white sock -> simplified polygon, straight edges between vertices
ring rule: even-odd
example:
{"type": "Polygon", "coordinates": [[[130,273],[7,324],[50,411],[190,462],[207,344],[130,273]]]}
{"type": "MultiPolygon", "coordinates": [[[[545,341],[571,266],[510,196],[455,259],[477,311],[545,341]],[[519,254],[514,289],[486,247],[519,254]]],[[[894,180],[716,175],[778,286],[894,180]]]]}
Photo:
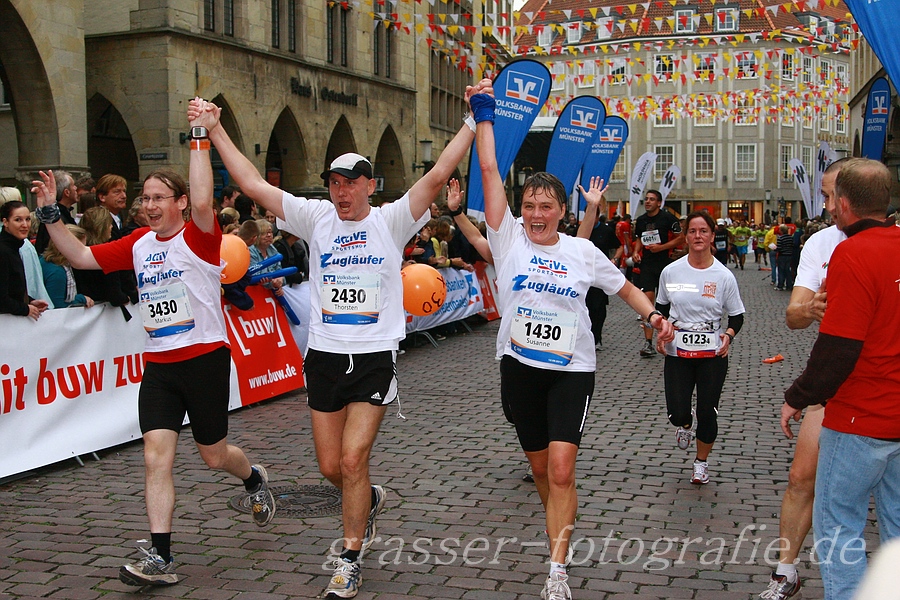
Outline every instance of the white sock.
{"type": "Polygon", "coordinates": [[[776,570],[776,575],[783,576],[787,576],[788,581],[794,582],[798,579],[798,575],[795,564],[785,564],[779,562],[776,570]]]}
{"type": "Polygon", "coordinates": [[[551,561],[550,575],[552,576],[554,573],[562,575],[567,575],[565,565],[561,563],[556,563],[551,561]]]}

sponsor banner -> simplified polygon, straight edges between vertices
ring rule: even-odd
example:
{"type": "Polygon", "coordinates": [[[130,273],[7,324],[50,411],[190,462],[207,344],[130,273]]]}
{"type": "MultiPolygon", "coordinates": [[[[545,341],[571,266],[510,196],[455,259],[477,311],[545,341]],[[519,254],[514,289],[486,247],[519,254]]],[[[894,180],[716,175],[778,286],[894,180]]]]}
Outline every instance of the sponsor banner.
{"type": "Polygon", "coordinates": [[[645,152],[638,160],[635,165],[631,178],[631,186],[629,191],[630,207],[630,214],[636,217],[637,213],[637,208],[641,204],[643,192],[651,176],[655,163],[657,155],[652,152],[645,152]]]}
{"type": "Polygon", "coordinates": [[[814,216],[811,200],[810,183],[808,174],[805,167],[799,159],[793,158],[789,162],[789,166],[793,172],[794,178],[800,193],[809,218],[814,216]]]}
{"type": "Polygon", "coordinates": [[[482,292],[482,297],[484,308],[481,315],[490,322],[501,317],[499,307],[496,300],[499,296],[496,284],[496,272],[493,265],[478,260],[475,264],[475,270],[482,292]]]}
{"type": "Polygon", "coordinates": [[[606,108],[601,100],[593,96],[580,96],[567,103],[557,120],[550,143],[546,167],[546,171],[560,179],[569,197],[574,193],[578,175],[599,134],[600,128],[606,118],[606,108]]]}
{"type": "Polygon", "coordinates": [[[303,387],[302,357],[291,331],[291,326],[284,311],[276,300],[271,291],[260,286],[249,286],[245,289],[254,301],[254,307],[245,312],[228,303],[224,305],[225,317],[242,404],[246,405],[303,387]]]}
{"type": "Polygon", "coordinates": [[[681,172],[679,167],[675,165],[671,165],[664,174],[659,190],[662,196],[662,205],[664,206],[668,196],[677,183],[677,182],[681,175],[681,172]]]}
{"type": "Polygon", "coordinates": [[[438,311],[430,315],[424,316],[414,316],[407,314],[406,325],[407,333],[427,330],[439,325],[460,320],[481,312],[484,307],[479,279],[474,272],[464,271],[451,268],[447,268],[439,270],[446,283],[447,289],[447,295],[444,303],[438,311]]]}
{"type": "MultiPolygon", "coordinates": [[[[536,61],[526,59],[512,62],[505,66],[497,76],[493,83],[496,105],[494,126],[495,148],[498,170],[504,181],[533,122],[544,105],[549,94],[551,77],[549,71],[545,65],[536,61]]],[[[469,178],[467,189],[467,213],[480,220],[484,220],[484,200],[482,178],[476,149],[474,142],[470,153],[469,178]]]]}
{"type": "MultiPolygon", "coordinates": [[[[613,170],[628,137],[629,130],[626,122],[619,116],[607,116],[601,126],[597,137],[582,167],[581,184],[585,189],[589,188],[591,177],[599,177],[608,184],[613,170]]],[[[586,202],[582,195],[580,198],[579,213],[583,213],[586,207],[586,202]]]]}
{"type": "Polygon", "coordinates": [[[900,39],[895,28],[898,14],[898,4],[896,0],[847,0],[847,4],[864,37],[885,69],[890,80],[893,84],[895,89],[900,85],[900,39]]]}
{"type": "MultiPolygon", "coordinates": [[[[4,332],[0,353],[0,478],[131,441],[141,438],[138,420],[138,392],[144,369],[143,353],[146,336],[136,307],[126,307],[135,318],[125,321],[119,308],[101,304],[90,309],[72,308],[46,311],[38,322],[20,316],[0,315],[0,328],[4,332]],[[42,340],[38,343],[22,343],[22,340],[42,340]]],[[[301,357],[280,304],[268,302],[272,293],[252,285],[247,290],[255,300],[254,310],[243,312],[226,305],[225,313],[231,339],[232,358],[230,410],[303,386],[301,357]]]]}
{"type": "Polygon", "coordinates": [[[832,150],[827,142],[821,141],[817,152],[816,161],[816,167],[813,180],[812,199],[813,212],[809,215],[811,218],[821,216],[824,209],[824,200],[821,187],[825,170],[836,160],[836,153],[832,150]]]}
{"type": "Polygon", "coordinates": [[[862,145],[862,156],[877,161],[881,161],[887,135],[890,100],[890,87],[887,80],[883,77],[874,81],[868,93],[864,123],[862,145]]]}

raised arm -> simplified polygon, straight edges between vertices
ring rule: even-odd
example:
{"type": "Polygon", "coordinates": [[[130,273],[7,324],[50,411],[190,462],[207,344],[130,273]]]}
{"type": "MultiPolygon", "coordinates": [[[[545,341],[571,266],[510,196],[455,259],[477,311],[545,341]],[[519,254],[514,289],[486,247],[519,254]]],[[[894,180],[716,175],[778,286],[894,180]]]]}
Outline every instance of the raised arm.
{"type": "MultiPolygon", "coordinates": [[[[411,214],[417,221],[428,210],[433,201],[471,147],[475,134],[468,124],[464,124],[452,140],[442,152],[432,169],[416,182],[409,191],[411,214]]],[[[488,92],[492,93],[492,85],[490,79],[484,79],[475,86],[468,86],[466,93],[467,103],[471,96],[477,93],[488,92]]]]}
{"type": "Polygon", "coordinates": [[[589,239],[590,235],[598,220],[600,211],[606,212],[607,208],[607,204],[605,198],[605,193],[608,189],[608,185],[604,185],[604,181],[598,177],[592,177],[589,184],[589,190],[585,191],[581,184],[578,185],[578,190],[585,198],[587,204],[584,218],[579,226],[576,237],[589,239]]]}
{"type": "MultiPolygon", "coordinates": [[[[214,209],[213,174],[210,159],[210,141],[206,140],[191,140],[189,179],[191,200],[191,219],[200,230],[206,233],[212,233],[215,229],[216,214],[214,209]]],[[[190,122],[191,127],[200,126],[196,119],[190,122]]]]}
{"type": "Polygon", "coordinates": [[[458,181],[455,178],[450,180],[448,186],[447,205],[453,216],[454,221],[458,229],[486,262],[493,264],[492,254],[487,240],[483,237],[478,229],[461,210],[460,206],[462,195],[458,181]],[[458,210],[460,214],[455,214],[458,210]]]}
{"type": "Polygon", "coordinates": [[[493,230],[498,230],[508,208],[503,180],[500,174],[497,162],[494,132],[493,128],[495,101],[493,95],[488,93],[475,95],[469,99],[472,107],[477,125],[476,136],[476,143],[479,159],[479,166],[481,170],[485,205],[485,216],[487,224],[493,230]]]}
{"type": "Polygon", "coordinates": [[[282,203],[282,191],[265,181],[256,168],[235,146],[220,123],[221,109],[214,104],[196,97],[189,102],[188,117],[193,125],[206,127],[211,142],[216,148],[228,171],[242,191],[260,205],[280,218],[284,218],[282,203]]]}
{"type": "Polygon", "coordinates": [[[37,202],[37,216],[46,226],[51,238],[58,249],[74,268],[85,270],[96,270],[101,268],[89,248],[74,236],[60,219],[58,206],[56,202],[56,184],[52,171],[45,172],[39,171],[40,180],[32,181],[32,192],[36,194],[37,202]]]}

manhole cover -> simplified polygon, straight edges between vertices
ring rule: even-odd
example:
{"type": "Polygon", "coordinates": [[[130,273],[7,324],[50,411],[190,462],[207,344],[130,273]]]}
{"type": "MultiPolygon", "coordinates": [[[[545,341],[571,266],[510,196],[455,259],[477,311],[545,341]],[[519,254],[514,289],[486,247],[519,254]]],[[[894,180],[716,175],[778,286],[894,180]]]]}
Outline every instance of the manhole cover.
{"type": "MultiPolygon", "coordinates": [[[[288,516],[297,518],[334,516],[341,514],[341,493],[338,488],[331,486],[302,485],[298,486],[274,486],[269,488],[275,499],[277,516],[288,516]]],[[[239,512],[250,514],[249,497],[246,493],[232,497],[229,501],[229,506],[239,512]]]]}

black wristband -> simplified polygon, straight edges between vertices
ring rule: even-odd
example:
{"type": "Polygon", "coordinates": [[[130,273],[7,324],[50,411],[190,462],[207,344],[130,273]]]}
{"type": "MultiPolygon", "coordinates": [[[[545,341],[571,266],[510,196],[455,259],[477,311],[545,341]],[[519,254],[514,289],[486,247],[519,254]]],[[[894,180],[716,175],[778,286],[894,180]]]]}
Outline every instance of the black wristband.
{"type": "Polygon", "coordinates": [[[58,204],[55,203],[51,205],[37,207],[35,213],[40,222],[46,224],[51,224],[57,222],[61,219],[61,212],[58,204]]]}
{"type": "Polygon", "coordinates": [[[449,211],[449,216],[454,217],[462,214],[463,210],[461,206],[458,209],[449,211]]]}
{"type": "Polygon", "coordinates": [[[730,338],[730,342],[733,342],[735,336],[734,335],[727,332],[723,333],[730,338]]]}
{"type": "Polygon", "coordinates": [[[654,315],[658,315],[665,319],[665,318],[659,310],[653,310],[648,316],[646,320],[648,324],[652,325],[652,318],[654,315]]]}

